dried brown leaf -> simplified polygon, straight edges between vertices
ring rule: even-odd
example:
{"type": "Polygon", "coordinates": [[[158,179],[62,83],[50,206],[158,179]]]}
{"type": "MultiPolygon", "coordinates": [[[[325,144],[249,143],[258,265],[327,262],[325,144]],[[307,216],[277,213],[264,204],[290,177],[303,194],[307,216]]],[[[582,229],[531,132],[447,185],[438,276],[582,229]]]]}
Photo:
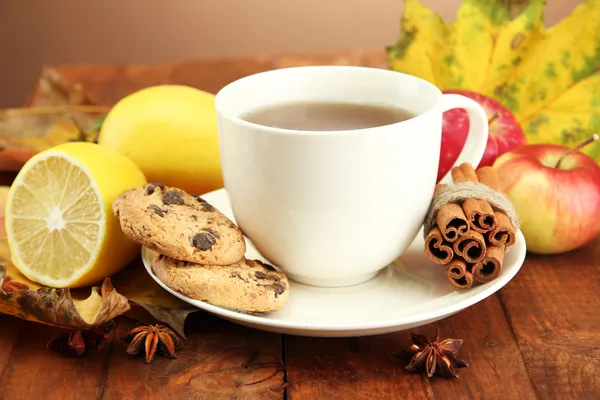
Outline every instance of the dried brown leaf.
{"type": "MultiPolygon", "coordinates": [[[[43,287],[36,289],[23,289],[8,293],[0,289],[0,313],[11,315],[27,320],[70,329],[88,329],[92,327],[102,325],[114,318],[124,313],[130,309],[127,299],[116,291],[112,285],[110,279],[106,278],[101,287],[91,287],[88,297],[79,300],[72,297],[70,289],[58,289],[43,287]]],[[[10,264],[0,265],[0,288],[4,281],[8,270],[14,275],[14,267],[10,264]]],[[[37,286],[32,282],[28,282],[29,287],[37,286]]]]}
{"type": "Polygon", "coordinates": [[[72,82],[68,80],[54,68],[46,66],[42,68],[35,92],[35,96],[31,100],[29,105],[33,107],[39,106],[58,105],[90,105],[94,104],[85,91],[84,87],[78,82],[72,82]]]}
{"type": "MultiPolygon", "coordinates": [[[[186,319],[189,314],[199,310],[194,307],[170,294],[163,289],[149,276],[140,260],[133,264],[112,277],[113,284],[118,288],[119,292],[125,296],[132,302],[143,308],[147,312],[156,320],[170,327],[181,336],[185,338],[184,327],[186,319]]],[[[131,315],[135,319],[150,324],[156,322],[149,319],[145,319],[143,315],[136,314],[133,308],[127,315],[131,315]]]]}
{"type": "Polygon", "coordinates": [[[17,171],[30,158],[39,152],[54,146],[71,141],[95,141],[97,133],[95,127],[98,121],[110,110],[106,106],[82,106],[62,105],[28,108],[19,108],[0,110],[0,170],[6,170],[17,171]]]}
{"type": "Polygon", "coordinates": [[[47,67],[42,70],[34,95],[28,103],[28,107],[0,110],[0,170],[17,171],[31,157],[41,151],[59,144],[71,141],[95,141],[97,136],[96,128],[99,120],[108,113],[111,107],[97,105],[88,97],[82,85],[77,82],[71,82],[66,79],[55,69],[47,67]]]}
{"type": "MultiPolygon", "coordinates": [[[[106,280],[102,288],[109,290],[106,294],[111,302],[110,304],[103,304],[104,291],[98,292],[97,288],[92,290],[80,289],[69,292],[76,295],[76,300],[72,300],[67,292],[54,290],[53,295],[47,294],[45,299],[52,302],[70,298],[66,304],[72,304],[83,316],[85,321],[94,320],[96,311],[106,307],[115,307],[111,314],[115,316],[123,314],[139,321],[149,324],[153,324],[157,321],[169,326],[181,336],[185,338],[184,329],[185,321],[188,315],[197,309],[173,296],[161,288],[146,272],[140,260],[106,280]],[[138,312],[137,308],[130,305],[136,305],[142,308],[144,312],[138,312]]],[[[51,289],[43,287],[29,280],[16,269],[10,262],[10,253],[6,241],[4,227],[4,217],[5,203],[9,188],[5,186],[0,186],[0,261],[3,265],[5,277],[9,277],[10,288],[23,285],[29,287],[29,291],[17,291],[10,293],[4,292],[5,296],[14,294],[9,303],[9,297],[3,298],[0,294],[0,313],[12,314],[24,319],[36,320],[27,309],[23,309],[14,301],[25,293],[32,297],[27,303],[36,302],[32,294],[39,290],[43,293],[50,293],[51,289]]],[[[45,321],[38,321],[53,325],[64,326],[53,323],[52,319],[45,317],[45,321]]],[[[8,285],[2,279],[0,283],[0,287],[8,285]]],[[[83,329],[76,326],[65,326],[70,328],[83,329]]]]}

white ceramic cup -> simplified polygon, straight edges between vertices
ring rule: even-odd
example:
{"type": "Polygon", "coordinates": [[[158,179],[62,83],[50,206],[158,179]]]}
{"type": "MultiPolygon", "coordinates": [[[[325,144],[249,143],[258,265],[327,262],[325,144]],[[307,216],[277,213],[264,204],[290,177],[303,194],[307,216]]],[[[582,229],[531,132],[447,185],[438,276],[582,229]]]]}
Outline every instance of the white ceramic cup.
{"type": "MultiPolygon", "coordinates": [[[[245,77],[227,85],[216,95],[222,173],[237,224],[264,257],[285,272],[290,279],[309,285],[330,287],[351,285],[367,281],[403,253],[419,232],[435,189],[441,144],[442,112],[454,108],[465,108],[470,118],[470,132],[456,164],[469,161],[476,168],[483,155],[488,136],[487,114],[474,100],[455,94],[444,95],[436,86],[414,76],[382,69],[345,66],[308,66],[273,70],[245,77]],[[280,129],[247,122],[241,118],[246,113],[265,106],[298,101],[336,101],[396,105],[414,113],[417,117],[394,124],[366,129],[340,131],[303,131],[280,129]]],[[[452,179],[447,174],[441,181],[452,179]]]]}

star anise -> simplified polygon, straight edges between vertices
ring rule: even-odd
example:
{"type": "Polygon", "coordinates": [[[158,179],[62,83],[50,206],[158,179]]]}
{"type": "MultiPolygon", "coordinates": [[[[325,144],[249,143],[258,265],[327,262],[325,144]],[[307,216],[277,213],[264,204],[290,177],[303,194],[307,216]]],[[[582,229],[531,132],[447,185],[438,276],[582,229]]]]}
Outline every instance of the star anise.
{"type": "Polygon", "coordinates": [[[414,333],[410,334],[414,343],[407,350],[409,353],[414,354],[410,362],[405,368],[410,371],[420,371],[424,366],[428,377],[431,378],[438,370],[447,376],[459,378],[455,368],[461,368],[468,367],[468,363],[462,358],[457,353],[463,343],[463,339],[445,339],[438,342],[439,334],[439,329],[437,329],[432,341],[422,334],[414,333]]]}
{"type": "Polygon", "coordinates": [[[73,330],[69,332],[58,335],[49,341],[46,346],[48,349],[65,356],[80,356],[91,351],[100,351],[103,347],[110,334],[114,326],[114,322],[112,320],[101,326],[94,327],[86,330],[73,330]]]}
{"type": "Polygon", "coordinates": [[[148,325],[135,328],[128,333],[124,340],[130,342],[126,352],[131,355],[139,354],[145,351],[145,357],[146,363],[151,363],[155,357],[157,352],[169,358],[176,358],[175,350],[180,348],[184,345],[182,339],[171,329],[162,325],[148,325]]]}
{"type": "Polygon", "coordinates": [[[12,281],[10,276],[6,276],[2,284],[1,289],[6,293],[11,293],[20,290],[25,290],[29,289],[28,285],[20,282],[12,281]]]}

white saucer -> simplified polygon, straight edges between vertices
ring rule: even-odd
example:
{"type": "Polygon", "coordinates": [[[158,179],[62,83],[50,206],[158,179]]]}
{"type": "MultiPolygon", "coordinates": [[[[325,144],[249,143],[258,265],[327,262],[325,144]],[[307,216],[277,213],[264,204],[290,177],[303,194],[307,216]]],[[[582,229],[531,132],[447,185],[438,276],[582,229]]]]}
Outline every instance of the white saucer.
{"type": "MultiPolygon", "coordinates": [[[[339,337],[374,335],[414,328],[444,318],[462,310],[490,296],[509,282],[519,270],[525,258],[526,246],[523,235],[519,230],[516,243],[506,252],[502,275],[492,282],[474,287],[466,291],[455,290],[446,279],[444,268],[429,261],[423,250],[424,242],[421,231],[409,248],[396,262],[382,270],[375,278],[362,284],[339,288],[321,288],[290,282],[290,294],[287,304],[282,310],[262,315],[251,315],[225,309],[192,299],[167,287],[152,273],[149,262],[156,254],[145,247],[142,251],[142,259],[149,274],[158,284],[173,295],[194,306],[236,323],[267,331],[304,336],[339,337]]],[[[222,189],[201,196],[235,222],[226,191],[222,189]]],[[[257,251],[247,238],[246,258],[267,261],[257,251]]]]}

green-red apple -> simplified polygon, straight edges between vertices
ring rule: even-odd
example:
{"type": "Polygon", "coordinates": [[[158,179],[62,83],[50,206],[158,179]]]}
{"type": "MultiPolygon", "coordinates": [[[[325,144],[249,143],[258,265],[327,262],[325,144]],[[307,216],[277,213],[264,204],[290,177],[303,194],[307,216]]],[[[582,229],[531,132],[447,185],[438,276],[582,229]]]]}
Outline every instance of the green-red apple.
{"type": "MultiPolygon", "coordinates": [[[[497,172],[504,191],[512,201],[520,220],[522,232],[526,240],[528,252],[541,254],[556,254],[566,252],[582,246],[591,241],[600,232],[600,168],[593,159],[582,153],[560,145],[548,144],[532,144],[522,146],[499,157],[493,165],[497,172]]],[[[586,143],[598,139],[596,135],[586,143]]]]}

